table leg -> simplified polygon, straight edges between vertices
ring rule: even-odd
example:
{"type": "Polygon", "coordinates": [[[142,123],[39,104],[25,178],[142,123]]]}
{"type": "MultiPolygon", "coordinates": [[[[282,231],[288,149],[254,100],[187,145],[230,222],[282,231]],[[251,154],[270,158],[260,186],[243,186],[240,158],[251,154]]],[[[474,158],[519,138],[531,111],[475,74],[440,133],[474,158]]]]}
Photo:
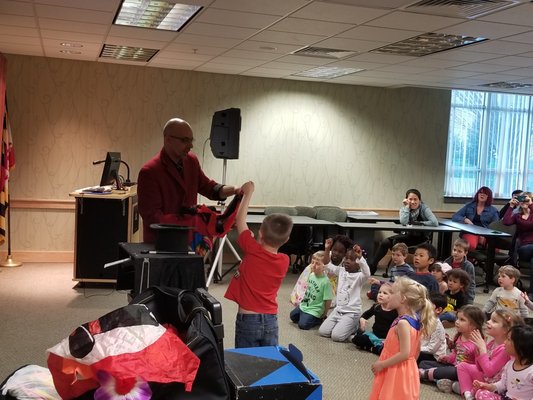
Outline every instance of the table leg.
{"type": "Polygon", "coordinates": [[[486,237],[487,243],[487,257],[485,265],[485,275],[486,275],[484,292],[487,293],[489,292],[489,285],[492,284],[494,273],[495,248],[495,242],[493,237],[486,237]]]}

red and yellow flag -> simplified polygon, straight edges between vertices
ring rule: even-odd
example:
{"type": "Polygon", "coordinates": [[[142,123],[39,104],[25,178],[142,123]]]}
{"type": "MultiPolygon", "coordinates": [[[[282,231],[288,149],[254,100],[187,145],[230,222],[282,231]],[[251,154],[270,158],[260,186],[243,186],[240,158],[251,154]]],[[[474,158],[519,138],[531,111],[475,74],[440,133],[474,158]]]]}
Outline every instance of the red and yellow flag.
{"type": "Polygon", "coordinates": [[[0,173],[0,244],[5,243],[6,233],[6,217],[7,209],[9,206],[9,175],[10,171],[15,165],[15,161],[10,127],[8,117],[6,112],[3,119],[2,142],[1,156],[0,173]]]}

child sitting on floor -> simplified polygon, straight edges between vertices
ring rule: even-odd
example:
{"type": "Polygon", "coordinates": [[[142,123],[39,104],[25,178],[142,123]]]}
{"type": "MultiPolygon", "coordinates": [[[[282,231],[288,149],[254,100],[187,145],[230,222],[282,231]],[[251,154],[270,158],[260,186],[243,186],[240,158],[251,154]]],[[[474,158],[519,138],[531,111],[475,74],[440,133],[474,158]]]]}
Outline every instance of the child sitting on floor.
{"type": "Polygon", "coordinates": [[[370,270],[366,260],[362,257],[363,251],[359,245],[355,245],[347,250],[343,262],[339,265],[335,265],[329,261],[329,251],[332,247],[333,243],[333,239],[327,239],[325,245],[325,254],[324,263],[329,262],[327,265],[328,272],[338,276],[338,285],[336,302],[336,306],[319,328],[319,335],[326,337],[331,337],[334,341],[341,342],[345,341],[357,330],[361,313],[361,288],[370,275],[370,270]]]}
{"type": "Polygon", "coordinates": [[[413,263],[415,272],[409,273],[407,276],[426,287],[428,293],[439,292],[439,287],[437,281],[429,271],[429,267],[434,263],[437,255],[437,250],[431,243],[424,243],[417,246],[413,259],[413,263]]]}
{"type": "Polygon", "coordinates": [[[467,299],[467,304],[471,304],[474,302],[475,294],[475,269],[472,263],[468,260],[466,256],[469,250],[469,244],[465,239],[459,238],[454,242],[453,247],[452,255],[443,261],[447,263],[452,266],[452,269],[456,269],[458,268],[464,270],[468,275],[470,279],[470,283],[466,291],[467,299]]]}
{"type": "Polygon", "coordinates": [[[528,317],[528,310],[525,304],[524,298],[521,295],[521,291],[515,286],[520,276],[520,271],[511,265],[504,265],[498,269],[498,283],[500,287],[494,289],[489,299],[483,307],[483,311],[487,314],[499,309],[507,309],[524,318],[528,317]]]}
{"type": "Polygon", "coordinates": [[[451,269],[447,274],[448,285],[449,289],[444,293],[447,297],[447,306],[444,311],[439,317],[445,328],[449,328],[454,327],[454,324],[457,318],[456,313],[462,306],[466,304],[466,296],[465,291],[469,284],[469,278],[467,273],[461,269],[451,269]]]}
{"type": "Polygon", "coordinates": [[[398,315],[396,309],[389,309],[387,305],[392,289],[391,283],[385,282],[380,286],[377,298],[377,304],[373,305],[361,315],[359,322],[359,328],[352,340],[353,343],[359,348],[373,353],[379,355],[383,347],[383,342],[392,324],[398,315]],[[372,332],[365,331],[367,322],[373,315],[375,317],[372,332]]]}
{"type": "Polygon", "coordinates": [[[434,313],[437,319],[437,323],[434,331],[427,337],[422,337],[420,352],[417,361],[419,363],[424,360],[430,360],[435,361],[446,355],[447,350],[446,335],[445,329],[438,317],[447,305],[447,298],[445,294],[434,292],[429,295],[429,298],[434,308],[434,313]]]}
{"type": "Polygon", "coordinates": [[[509,355],[512,357],[503,368],[501,379],[494,383],[487,383],[477,380],[474,381],[474,387],[477,391],[474,399],[485,400],[504,400],[508,399],[525,400],[533,399],[533,346],[530,345],[533,341],[533,327],[528,325],[517,325],[512,327],[509,333],[505,348],[509,355]]]}
{"type": "Polygon", "coordinates": [[[448,286],[446,277],[446,273],[452,269],[450,265],[446,263],[442,262],[436,262],[429,267],[429,272],[434,276],[438,283],[439,287],[439,292],[444,293],[448,290],[448,286]]]}
{"type": "Polygon", "coordinates": [[[315,260],[311,265],[311,271],[307,283],[307,289],[303,298],[299,305],[294,308],[290,314],[290,319],[297,324],[300,329],[307,330],[315,326],[319,325],[326,316],[328,310],[333,297],[330,280],[325,273],[325,266],[321,260],[315,260]]]}
{"type": "MultiPolygon", "coordinates": [[[[414,271],[412,267],[408,264],[405,261],[408,254],[408,247],[403,243],[396,243],[392,248],[391,258],[392,266],[389,270],[388,274],[389,282],[394,282],[395,278],[400,276],[404,276],[414,271]]],[[[374,278],[370,278],[369,283],[371,284],[370,289],[367,293],[367,297],[372,300],[376,300],[378,291],[381,284],[385,282],[374,278]]]]}
{"type": "Polygon", "coordinates": [[[456,365],[462,362],[474,363],[476,352],[476,346],[472,340],[472,334],[475,330],[482,332],[484,320],[484,315],[481,309],[473,305],[467,305],[458,310],[456,325],[457,332],[453,342],[453,348],[450,354],[440,357],[437,361],[425,360],[419,363],[420,379],[428,381],[436,381],[440,379],[448,379],[452,381],[457,380],[457,374],[456,365]]]}
{"type": "Polygon", "coordinates": [[[324,251],[318,251],[313,254],[311,262],[302,272],[299,277],[290,295],[290,301],[294,306],[298,306],[301,302],[304,296],[308,286],[308,280],[311,273],[313,265],[318,262],[323,263],[324,255],[324,251]]]}

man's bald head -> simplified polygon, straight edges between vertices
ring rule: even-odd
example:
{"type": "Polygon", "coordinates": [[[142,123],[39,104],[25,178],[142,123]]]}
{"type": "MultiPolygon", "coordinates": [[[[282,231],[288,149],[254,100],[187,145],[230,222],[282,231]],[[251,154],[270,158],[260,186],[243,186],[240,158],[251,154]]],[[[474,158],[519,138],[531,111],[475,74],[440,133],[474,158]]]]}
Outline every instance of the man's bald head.
{"type": "Polygon", "coordinates": [[[173,118],[168,121],[163,129],[164,139],[164,144],[163,146],[165,151],[174,162],[178,162],[178,160],[185,158],[188,153],[193,147],[193,132],[189,123],[179,118],[173,118]]]}

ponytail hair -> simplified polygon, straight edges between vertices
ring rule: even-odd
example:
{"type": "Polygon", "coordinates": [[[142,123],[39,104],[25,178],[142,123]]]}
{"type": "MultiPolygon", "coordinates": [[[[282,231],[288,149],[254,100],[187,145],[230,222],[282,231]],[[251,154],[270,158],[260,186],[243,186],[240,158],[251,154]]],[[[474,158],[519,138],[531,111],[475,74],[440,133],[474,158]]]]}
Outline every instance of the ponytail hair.
{"type": "Polygon", "coordinates": [[[398,286],[400,294],[405,297],[406,302],[408,306],[412,311],[413,314],[418,313],[420,317],[421,327],[421,332],[424,337],[428,337],[432,334],[436,327],[437,322],[434,311],[434,307],[428,297],[427,289],[419,283],[409,278],[403,276],[397,278],[394,284],[398,286]]]}

